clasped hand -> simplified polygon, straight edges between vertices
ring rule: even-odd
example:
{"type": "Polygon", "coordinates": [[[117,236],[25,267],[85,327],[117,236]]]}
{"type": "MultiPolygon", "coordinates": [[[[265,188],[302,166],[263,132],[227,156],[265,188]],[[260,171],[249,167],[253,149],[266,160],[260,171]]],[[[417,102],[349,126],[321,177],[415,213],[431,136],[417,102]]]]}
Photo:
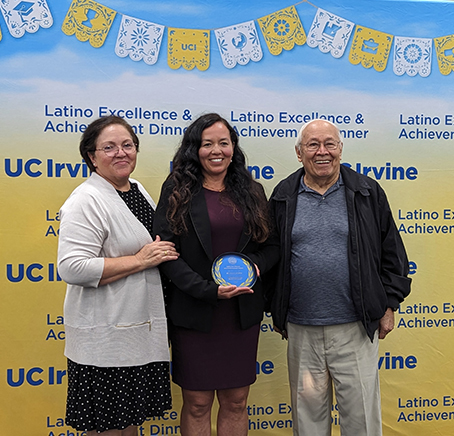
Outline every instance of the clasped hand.
{"type": "Polygon", "coordinates": [[[138,252],[136,254],[137,259],[148,268],[156,267],[163,262],[178,259],[179,255],[175,248],[175,243],[168,241],[162,241],[158,234],[153,242],[146,245],[138,252]]]}

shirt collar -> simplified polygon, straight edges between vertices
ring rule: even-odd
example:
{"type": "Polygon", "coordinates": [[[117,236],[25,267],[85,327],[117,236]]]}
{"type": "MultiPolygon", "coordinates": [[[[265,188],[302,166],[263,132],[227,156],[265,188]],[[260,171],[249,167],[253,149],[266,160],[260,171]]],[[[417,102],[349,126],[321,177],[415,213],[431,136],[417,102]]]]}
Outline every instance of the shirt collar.
{"type": "MultiPolygon", "coordinates": [[[[305,172],[304,170],[300,180],[300,184],[298,192],[298,194],[305,192],[317,193],[318,194],[317,192],[310,188],[304,183],[304,178],[305,172]]],[[[324,195],[327,195],[332,192],[340,188],[344,184],[342,176],[340,172],[338,180],[328,189],[324,195]]]]}

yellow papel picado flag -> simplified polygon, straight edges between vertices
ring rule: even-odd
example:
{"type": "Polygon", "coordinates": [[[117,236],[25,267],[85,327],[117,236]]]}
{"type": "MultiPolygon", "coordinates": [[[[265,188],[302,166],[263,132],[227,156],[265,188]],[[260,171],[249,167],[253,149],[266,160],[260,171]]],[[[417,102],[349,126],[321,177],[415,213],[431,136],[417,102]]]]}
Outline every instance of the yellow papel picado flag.
{"type": "Polygon", "coordinates": [[[271,54],[278,55],[284,50],[292,50],[295,44],[303,46],[306,41],[306,35],[298,14],[295,7],[291,6],[261,18],[257,20],[268,47],[271,54]]]}
{"type": "Polygon", "coordinates": [[[66,35],[70,36],[75,34],[78,40],[82,42],[89,41],[92,46],[96,48],[101,47],[104,43],[117,12],[94,1],[88,0],[73,0],[73,1],[68,11],[62,26],[62,30],[66,35]]]}
{"type": "Polygon", "coordinates": [[[375,70],[380,72],[385,70],[390,54],[392,44],[393,36],[389,34],[371,29],[361,26],[357,26],[355,32],[349,56],[349,59],[352,64],[356,65],[361,63],[363,67],[368,68],[374,67],[375,70]]]}
{"type": "Polygon", "coordinates": [[[209,69],[210,43],[210,30],[200,30],[173,28],[168,28],[168,64],[170,68],[175,69],[182,67],[187,70],[191,70],[196,67],[203,71],[209,69]]]}
{"type": "Polygon", "coordinates": [[[433,39],[437,56],[438,63],[440,72],[444,75],[450,74],[454,69],[454,35],[445,36],[433,39]]]}

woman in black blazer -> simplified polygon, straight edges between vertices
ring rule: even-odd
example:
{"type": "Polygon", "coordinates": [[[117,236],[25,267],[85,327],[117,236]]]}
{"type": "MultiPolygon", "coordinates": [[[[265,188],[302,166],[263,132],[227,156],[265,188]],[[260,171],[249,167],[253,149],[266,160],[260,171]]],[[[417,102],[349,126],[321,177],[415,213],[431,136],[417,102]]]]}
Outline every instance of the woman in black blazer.
{"type": "Polygon", "coordinates": [[[278,245],[269,239],[270,229],[266,197],[262,186],[253,180],[246,167],[244,152],[239,148],[237,133],[219,114],[205,114],[188,126],[173,162],[173,169],[163,186],[154,221],[154,233],[163,239],[173,241],[180,255],[179,259],[162,265],[161,271],[168,281],[165,291],[172,349],[172,380],[182,388],[183,404],[181,415],[181,432],[183,436],[202,436],[211,434],[211,408],[216,394],[219,402],[217,425],[218,436],[247,435],[248,419],[246,408],[249,386],[256,380],[256,359],[259,330],[265,303],[260,277],[278,261],[278,245]],[[259,278],[253,287],[222,286],[215,283],[211,275],[212,262],[218,255],[232,251],[245,253],[255,264],[259,278]]]}

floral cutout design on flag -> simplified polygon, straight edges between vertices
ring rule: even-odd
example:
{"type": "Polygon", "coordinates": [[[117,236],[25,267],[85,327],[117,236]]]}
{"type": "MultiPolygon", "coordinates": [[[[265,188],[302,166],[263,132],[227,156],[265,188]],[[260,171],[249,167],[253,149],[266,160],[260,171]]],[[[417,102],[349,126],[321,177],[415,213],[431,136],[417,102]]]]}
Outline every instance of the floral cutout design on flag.
{"type": "Polygon", "coordinates": [[[175,69],[182,67],[187,70],[191,70],[196,67],[202,71],[209,69],[210,41],[210,34],[209,30],[180,29],[178,28],[168,28],[168,64],[170,68],[175,69]]]}
{"type": "Polygon", "coordinates": [[[258,19],[259,25],[268,47],[271,54],[278,55],[284,50],[292,50],[296,44],[299,45],[304,45],[306,41],[306,35],[298,14],[295,7],[293,6],[281,10],[258,19]]]}
{"type": "Polygon", "coordinates": [[[49,28],[53,25],[53,18],[47,4],[47,0],[33,1],[7,0],[0,0],[0,8],[8,28],[10,34],[16,38],[20,38],[26,33],[24,32],[34,33],[38,31],[40,27],[49,28]]]}
{"type": "Polygon", "coordinates": [[[115,53],[120,57],[125,57],[129,56],[133,61],[139,61],[143,60],[147,65],[152,65],[157,62],[165,26],[156,24],[146,21],[137,19],[129,16],[123,15],[119,30],[118,36],[115,48],[115,53]]]}
{"type": "Polygon", "coordinates": [[[445,75],[449,75],[454,69],[454,35],[449,35],[433,39],[438,63],[441,74],[445,75]]]}
{"type": "Polygon", "coordinates": [[[106,7],[92,0],[73,0],[62,25],[62,30],[66,35],[70,36],[75,34],[77,39],[82,42],[88,41],[93,47],[98,48],[103,45],[116,15],[116,11],[106,7]]]}
{"type": "Polygon", "coordinates": [[[308,34],[307,45],[313,48],[319,47],[319,50],[323,53],[331,53],[334,58],[338,58],[342,57],[352,33],[355,24],[352,22],[337,16],[329,12],[319,8],[315,16],[308,34]]]}
{"type": "Polygon", "coordinates": [[[225,67],[230,68],[235,67],[237,63],[241,65],[246,65],[251,60],[255,62],[260,61],[263,55],[254,21],[251,21],[215,30],[215,34],[223,63],[225,67]]]}
{"type": "Polygon", "coordinates": [[[430,75],[431,71],[432,43],[432,39],[425,38],[395,37],[394,42],[394,59],[393,70],[396,75],[402,75],[406,73],[410,76],[414,76],[418,74],[422,77],[426,77],[430,75]]]}
{"type": "Polygon", "coordinates": [[[385,70],[390,53],[393,37],[392,35],[357,25],[349,55],[349,59],[352,64],[357,65],[361,63],[364,68],[370,68],[373,66],[376,71],[381,72],[385,70]]]}

